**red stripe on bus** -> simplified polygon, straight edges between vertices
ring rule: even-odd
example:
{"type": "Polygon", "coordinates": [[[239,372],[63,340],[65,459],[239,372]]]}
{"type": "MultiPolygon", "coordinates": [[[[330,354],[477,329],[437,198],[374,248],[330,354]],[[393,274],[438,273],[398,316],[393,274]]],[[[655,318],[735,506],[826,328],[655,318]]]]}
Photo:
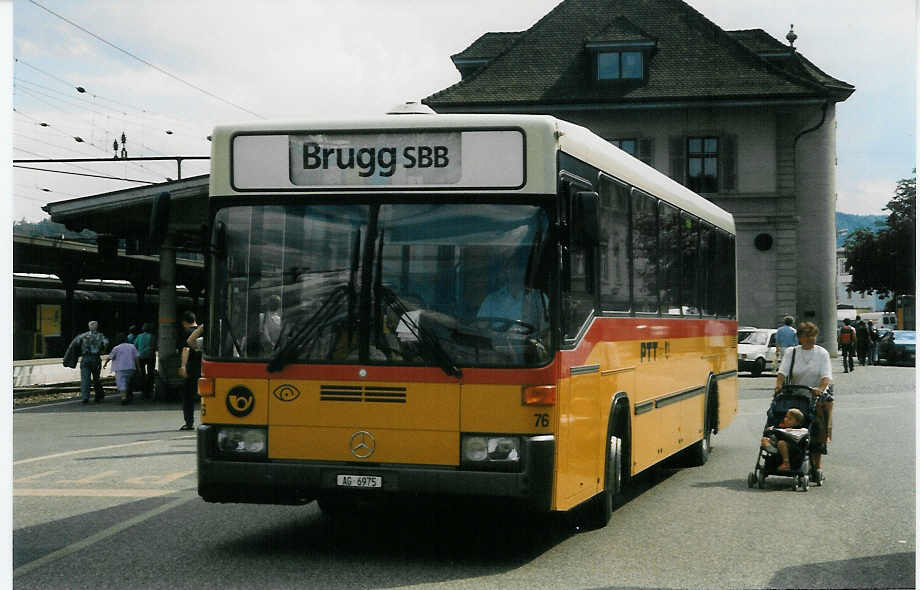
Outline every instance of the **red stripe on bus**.
{"type": "Polygon", "coordinates": [[[511,369],[462,368],[463,378],[458,380],[445,374],[439,367],[423,367],[356,365],[321,365],[291,364],[278,373],[267,373],[266,362],[221,362],[204,360],[202,366],[202,375],[211,378],[264,379],[287,380],[379,381],[396,382],[452,383],[475,384],[523,384],[534,385],[555,383],[556,377],[554,364],[534,369],[517,368],[511,369]],[[366,375],[360,377],[359,370],[366,370],[366,375]]]}
{"type": "Polygon", "coordinates": [[[565,350],[557,353],[555,361],[544,367],[529,369],[463,368],[463,378],[458,380],[445,374],[439,367],[380,366],[368,365],[322,365],[290,364],[279,373],[267,373],[266,362],[230,362],[204,361],[202,371],[204,376],[215,378],[252,378],[352,381],[357,380],[406,382],[489,384],[520,384],[535,385],[556,383],[558,366],[565,375],[569,367],[583,364],[594,348],[601,342],[634,341],[650,341],[683,338],[711,337],[737,334],[737,322],[732,320],[710,320],[655,318],[632,318],[599,317],[594,320],[587,333],[574,350],[565,350]],[[362,377],[358,373],[362,368],[368,373],[362,377]]]}
{"type": "Polygon", "coordinates": [[[737,337],[737,320],[727,320],[670,318],[633,318],[598,317],[594,319],[587,332],[574,350],[560,351],[561,368],[564,374],[569,367],[582,365],[596,346],[601,342],[633,341],[640,342],[687,338],[714,337],[730,335],[737,337]]]}

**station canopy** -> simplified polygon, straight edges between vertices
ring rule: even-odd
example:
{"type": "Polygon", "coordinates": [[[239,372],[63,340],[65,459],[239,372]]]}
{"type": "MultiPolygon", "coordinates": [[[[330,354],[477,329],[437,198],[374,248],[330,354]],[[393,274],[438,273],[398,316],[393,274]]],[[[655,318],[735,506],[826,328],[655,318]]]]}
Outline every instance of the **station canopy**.
{"type": "Polygon", "coordinates": [[[208,212],[208,191],[209,175],[201,175],[189,178],[50,203],[43,207],[53,221],[65,225],[69,230],[78,231],[88,229],[102,236],[110,236],[118,239],[145,240],[148,235],[151,214],[158,195],[166,193],[170,195],[169,231],[174,235],[176,248],[201,252],[208,212]]]}

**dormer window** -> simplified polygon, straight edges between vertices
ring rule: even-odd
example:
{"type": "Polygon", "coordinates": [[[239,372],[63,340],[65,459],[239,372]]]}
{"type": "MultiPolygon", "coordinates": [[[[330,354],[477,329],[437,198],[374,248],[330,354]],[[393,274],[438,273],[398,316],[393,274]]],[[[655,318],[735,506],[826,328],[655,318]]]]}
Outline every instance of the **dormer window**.
{"type": "Polygon", "coordinates": [[[648,35],[624,17],[617,16],[605,28],[585,42],[585,48],[594,82],[602,86],[608,85],[619,86],[641,85],[647,79],[648,63],[657,48],[657,41],[648,35]]]}
{"type": "Polygon", "coordinates": [[[643,53],[639,51],[605,51],[596,53],[596,64],[597,80],[641,80],[644,76],[644,66],[643,53]]]}

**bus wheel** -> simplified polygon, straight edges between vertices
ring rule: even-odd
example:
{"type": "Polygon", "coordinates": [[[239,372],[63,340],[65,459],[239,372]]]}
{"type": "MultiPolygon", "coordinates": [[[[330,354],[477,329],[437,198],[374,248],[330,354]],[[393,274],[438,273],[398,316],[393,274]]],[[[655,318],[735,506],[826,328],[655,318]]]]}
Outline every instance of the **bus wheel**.
{"type": "Polygon", "coordinates": [[[690,448],[689,458],[692,465],[697,466],[701,466],[705,464],[709,458],[711,441],[710,442],[711,432],[707,424],[705,427],[704,437],[690,448]]]}
{"type": "Polygon", "coordinates": [[[605,473],[605,486],[603,491],[588,502],[585,518],[586,528],[597,529],[605,527],[610,521],[616,498],[619,496],[622,484],[622,443],[619,437],[611,435],[609,439],[605,473]]]}

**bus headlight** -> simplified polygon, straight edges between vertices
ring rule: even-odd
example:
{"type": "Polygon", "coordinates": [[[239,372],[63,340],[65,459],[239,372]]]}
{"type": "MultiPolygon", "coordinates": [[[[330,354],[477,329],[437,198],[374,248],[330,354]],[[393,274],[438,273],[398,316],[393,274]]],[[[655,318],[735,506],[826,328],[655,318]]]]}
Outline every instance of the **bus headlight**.
{"type": "Polygon", "coordinates": [[[231,427],[225,426],[218,429],[216,437],[216,443],[218,452],[223,455],[242,457],[263,458],[267,455],[267,429],[259,427],[231,427]]]}
{"type": "Polygon", "coordinates": [[[462,458],[462,464],[480,464],[484,466],[497,463],[501,464],[518,463],[520,459],[520,437],[503,436],[464,435],[461,440],[462,458]]]}

